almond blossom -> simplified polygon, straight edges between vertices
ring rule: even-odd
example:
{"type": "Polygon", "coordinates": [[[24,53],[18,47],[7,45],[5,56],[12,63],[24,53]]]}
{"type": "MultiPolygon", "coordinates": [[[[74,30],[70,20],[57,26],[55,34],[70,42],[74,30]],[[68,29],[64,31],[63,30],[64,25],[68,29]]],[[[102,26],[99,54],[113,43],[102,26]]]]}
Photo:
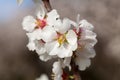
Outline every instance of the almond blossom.
{"type": "Polygon", "coordinates": [[[88,22],[86,21],[88,20],[79,20],[79,15],[77,18],[77,22],[78,22],[75,26],[75,23],[73,24],[75,27],[74,31],[75,31],[78,37],[78,48],[75,52],[75,61],[76,65],[80,66],[79,67],[79,70],[84,70],[88,67],[90,66],[91,62],[90,63],[90,58],[93,58],[96,54],[94,48],[94,46],[97,42],[96,37],[96,33],[93,32],[94,26],[88,22]]]}
{"type": "Polygon", "coordinates": [[[23,29],[27,31],[28,32],[27,35],[29,39],[29,42],[27,46],[29,49],[30,50],[34,51],[35,50],[40,56],[41,54],[40,59],[41,59],[45,61],[46,61],[52,57],[47,55],[46,50],[44,47],[45,43],[50,41],[54,39],[51,37],[56,36],[57,36],[57,34],[54,28],[52,27],[55,26],[57,23],[58,18],[59,20],[59,15],[58,15],[56,10],[52,10],[51,12],[47,13],[45,13],[44,9],[41,5],[41,8],[37,14],[37,19],[33,18],[35,17],[29,16],[25,17],[22,24],[23,25],[23,29]],[[56,23],[53,23],[54,22],[56,23]]]}
{"type": "MultiPolygon", "coordinates": [[[[49,10],[45,9],[49,12],[46,12],[42,4],[40,6],[35,18],[33,16],[29,16],[31,15],[25,17],[22,23],[23,27],[24,30],[28,32],[26,34],[29,40],[29,42],[27,45],[28,49],[31,51],[36,51],[36,52],[39,56],[39,58],[43,61],[47,61],[54,58],[58,59],[58,61],[54,62],[52,71],[54,75],[54,80],[65,80],[72,79],[79,80],[76,78],[81,78],[79,77],[75,77],[76,75],[79,76],[78,68],[80,70],[84,70],[88,67],[90,66],[91,62],[90,58],[93,58],[96,54],[94,48],[94,46],[97,42],[96,37],[96,33],[93,32],[94,28],[95,27],[86,20],[80,20],[79,16],[78,14],[77,21],[78,22],[75,22],[67,18],[60,19],[60,17],[56,10],[55,9],[51,10],[51,9],[49,10]],[[63,70],[67,67],[69,68],[68,73],[67,73],[63,70]],[[72,72],[72,77],[70,76],[69,72],[72,72]]],[[[50,6],[49,1],[50,0],[43,1],[44,5],[46,5],[48,4],[49,6],[44,6],[46,7],[50,7],[50,6]]],[[[37,80],[48,79],[43,76],[42,78],[38,78],[37,80]]],[[[18,0],[20,4],[23,0],[18,0]]]]}
{"type": "Polygon", "coordinates": [[[68,19],[64,19],[63,22],[60,27],[56,27],[59,29],[57,30],[56,28],[57,32],[57,37],[56,35],[54,39],[53,40],[53,41],[46,43],[45,46],[47,50],[47,53],[49,53],[49,55],[54,56],[52,55],[56,55],[60,58],[71,57],[73,54],[73,50],[74,52],[77,48],[77,36],[75,32],[71,29],[69,28],[71,28],[70,23],[68,19]]]}

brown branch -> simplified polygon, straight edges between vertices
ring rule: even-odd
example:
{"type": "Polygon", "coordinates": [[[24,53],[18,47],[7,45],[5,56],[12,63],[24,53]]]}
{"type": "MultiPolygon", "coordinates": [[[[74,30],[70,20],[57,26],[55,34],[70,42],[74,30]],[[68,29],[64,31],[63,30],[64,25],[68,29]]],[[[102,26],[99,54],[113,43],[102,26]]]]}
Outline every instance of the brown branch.
{"type": "Polygon", "coordinates": [[[49,12],[53,9],[52,8],[50,4],[50,1],[48,0],[42,0],[47,11],[49,12]]]}
{"type": "Polygon", "coordinates": [[[74,59],[75,58],[72,58],[71,63],[72,70],[74,78],[74,80],[81,80],[81,79],[78,68],[75,64],[74,59]]]}

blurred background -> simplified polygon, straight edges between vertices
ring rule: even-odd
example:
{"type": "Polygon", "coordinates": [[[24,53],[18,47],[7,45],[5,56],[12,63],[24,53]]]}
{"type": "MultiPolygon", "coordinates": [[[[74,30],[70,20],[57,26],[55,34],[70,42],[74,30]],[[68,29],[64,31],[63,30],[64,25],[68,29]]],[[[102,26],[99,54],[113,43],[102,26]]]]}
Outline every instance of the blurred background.
{"type": "MultiPolygon", "coordinates": [[[[92,65],[85,71],[80,72],[82,79],[83,80],[120,80],[120,0],[50,0],[53,8],[57,9],[59,14],[61,15],[61,18],[66,17],[68,17],[73,20],[76,20],[77,13],[81,15],[81,19],[86,19],[90,22],[95,26],[95,31],[97,34],[98,43],[95,47],[97,55],[96,56],[92,61],[92,65]]],[[[52,61],[48,61],[47,63],[43,62],[40,61],[38,56],[36,53],[32,52],[29,51],[26,46],[28,42],[27,35],[26,37],[25,32],[22,28],[21,23],[24,16],[31,15],[35,15],[35,6],[32,0],[24,0],[24,3],[20,6],[17,5],[16,0],[1,0],[0,3],[0,80],[35,80],[35,78],[40,76],[40,74],[45,73],[49,74],[50,76],[52,66],[51,65],[52,61]]]]}

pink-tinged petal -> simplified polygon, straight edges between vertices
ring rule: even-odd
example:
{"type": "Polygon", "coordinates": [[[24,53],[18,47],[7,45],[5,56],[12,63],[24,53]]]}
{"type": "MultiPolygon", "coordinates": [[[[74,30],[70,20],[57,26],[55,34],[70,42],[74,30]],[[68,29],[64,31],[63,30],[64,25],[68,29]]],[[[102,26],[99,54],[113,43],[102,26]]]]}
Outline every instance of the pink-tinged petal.
{"type": "Polygon", "coordinates": [[[31,16],[26,16],[23,20],[22,25],[24,30],[28,31],[29,32],[33,31],[34,30],[36,26],[35,21],[36,23],[36,19],[35,19],[31,16]]]}
{"type": "Polygon", "coordinates": [[[48,42],[53,41],[57,36],[57,34],[53,27],[49,26],[45,26],[47,27],[43,28],[42,33],[42,37],[43,41],[48,42]]]}
{"type": "Polygon", "coordinates": [[[94,46],[97,42],[96,35],[97,34],[89,30],[83,30],[81,34],[81,37],[79,41],[80,43],[85,45],[85,46],[89,45],[94,46]]]}

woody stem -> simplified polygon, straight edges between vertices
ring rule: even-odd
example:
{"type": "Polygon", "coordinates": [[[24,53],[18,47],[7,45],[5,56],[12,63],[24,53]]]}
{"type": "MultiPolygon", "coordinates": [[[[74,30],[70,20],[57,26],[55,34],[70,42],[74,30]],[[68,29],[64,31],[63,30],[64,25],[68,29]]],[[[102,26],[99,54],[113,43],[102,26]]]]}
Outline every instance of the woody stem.
{"type": "Polygon", "coordinates": [[[42,0],[47,11],[49,12],[53,9],[52,8],[50,4],[50,1],[48,0],[42,0]]]}
{"type": "Polygon", "coordinates": [[[72,58],[71,63],[72,70],[74,78],[74,80],[81,80],[81,79],[78,68],[75,64],[74,59],[75,58],[72,58]]]}

